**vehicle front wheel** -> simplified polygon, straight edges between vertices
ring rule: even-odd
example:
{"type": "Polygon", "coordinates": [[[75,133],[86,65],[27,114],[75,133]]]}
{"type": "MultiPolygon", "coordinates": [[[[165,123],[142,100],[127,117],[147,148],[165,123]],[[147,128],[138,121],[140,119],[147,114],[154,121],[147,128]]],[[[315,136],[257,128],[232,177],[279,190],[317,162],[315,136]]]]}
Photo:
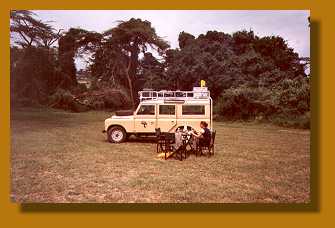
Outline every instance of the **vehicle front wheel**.
{"type": "Polygon", "coordinates": [[[110,128],[107,133],[108,137],[108,141],[112,143],[120,143],[124,142],[127,136],[126,132],[125,131],[122,127],[115,126],[110,128]]]}

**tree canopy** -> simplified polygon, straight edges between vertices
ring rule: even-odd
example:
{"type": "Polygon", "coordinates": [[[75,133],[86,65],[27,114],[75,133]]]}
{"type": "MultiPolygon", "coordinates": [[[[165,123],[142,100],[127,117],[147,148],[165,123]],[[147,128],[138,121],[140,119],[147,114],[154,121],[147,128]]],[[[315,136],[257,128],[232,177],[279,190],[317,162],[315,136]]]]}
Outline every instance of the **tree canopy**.
{"type": "Polygon", "coordinates": [[[62,88],[69,88],[72,86],[76,86],[77,84],[76,70],[75,63],[75,57],[79,50],[83,48],[83,51],[92,49],[101,42],[102,36],[100,33],[93,32],[78,28],[71,28],[59,39],[58,58],[61,73],[63,76],[62,88]]]}
{"type": "Polygon", "coordinates": [[[23,47],[30,47],[34,45],[37,46],[43,46],[49,48],[60,38],[61,34],[61,30],[56,31],[51,25],[38,19],[36,19],[36,15],[30,11],[24,10],[12,10],[10,13],[11,24],[10,27],[10,31],[17,36],[15,40],[16,44],[17,44],[23,47]]]}
{"type": "Polygon", "coordinates": [[[107,30],[104,34],[104,42],[94,59],[94,74],[106,75],[102,72],[106,69],[106,64],[108,70],[111,70],[112,79],[117,72],[119,77],[126,77],[130,93],[131,100],[133,101],[133,106],[135,105],[134,88],[137,78],[136,78],[139,68],[139,53],[146,53],[149,47],[162,55],[169,46],[167,42],[157,35],[155,30],[149,21],[144,21],[132,18],[128,21],[120,21],[117,27],[107,30]],[[105,64],[99,70],[100,60],[105,64]]]}
{"type": "Polygon", "coordinates": [[[168,87],[174,87],[175,89],[190,90],[193,86],[198,85],[201,79],[206,80],[214,98],[218,97],[225,89],[232,87],[236,87],[242,84],[246,84],[251,87],[265,86],[269,86],[281,80],[288,78],[293,79],[299,77],[301,78],[306,77],[304,66],[300,61],[298,54],[293,51],[281,37],[256,37],[252,31],[240,31],[231,35],[215,31],[210,31],[205,34],[201,34],[198,38],[184,32],[179,35],[179,43],[180,49],[172,50],[167,51],[166,64],[167,69],[166,74],[169,82],[168,87]]]}

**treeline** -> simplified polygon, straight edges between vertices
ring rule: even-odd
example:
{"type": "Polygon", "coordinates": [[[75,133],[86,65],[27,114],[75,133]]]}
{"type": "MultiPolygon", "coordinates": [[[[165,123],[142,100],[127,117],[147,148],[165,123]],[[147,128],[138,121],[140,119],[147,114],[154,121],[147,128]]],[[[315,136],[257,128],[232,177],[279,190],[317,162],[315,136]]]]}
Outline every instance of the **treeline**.
{"type": "Polygon", "coordinates": [[[11,35],[16,44],[11,46],[11,87],[12,103],[29,105],[33,103],[74,110],[84,110],[78,106],[84,102],[89,108],[118,108],[135,107],[137,103],[137,91],[146,88],[176,90],[191,90],[193,86],[198,86],[201,79],[206,81],[214,100],[216,119],[269,121],[282,125],[308,128],[310,117],[310,77],[305,73],[309,63],[309,58],[302,58],[288,46],[283,38],[276,36],[258,37],[251,31],[238,31],[231,35],[223,32],[210,31],[197,37],[182,31],[179,36],[179,48],[171,49],[168,43],[157,34],[150,22],[132,18],[128,21],[122,21],[115,27],[101,33],[75,28],[65,31],[57,31],[50,25],[37,19],[36,15],[28,11],[11,11],[11,35]],[[92,85],[89,89],[78,83],[78,73],[75,66],[75,58],[80,55],[90,55],[89,66],[86,72],[92,85]],[[78,103],[71,98],[80,97],[82,102],[78,103]]]}

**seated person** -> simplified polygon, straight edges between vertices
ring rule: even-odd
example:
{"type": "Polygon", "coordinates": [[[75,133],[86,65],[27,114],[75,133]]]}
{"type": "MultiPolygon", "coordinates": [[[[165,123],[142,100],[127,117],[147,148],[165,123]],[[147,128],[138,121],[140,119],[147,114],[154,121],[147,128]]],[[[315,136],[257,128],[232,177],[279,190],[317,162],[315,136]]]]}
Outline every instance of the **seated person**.
{"type": "Polygon", "coordinates": [[[202,146],[208,146],[210,143],[211,137],[211,133],[209,129],[208,130],[208,125],[205,121],[201,121],[200,124],[201,130],[198,132],[194,132],[193,130],[192,135],[199,139],[199,145],[202,146]]]}

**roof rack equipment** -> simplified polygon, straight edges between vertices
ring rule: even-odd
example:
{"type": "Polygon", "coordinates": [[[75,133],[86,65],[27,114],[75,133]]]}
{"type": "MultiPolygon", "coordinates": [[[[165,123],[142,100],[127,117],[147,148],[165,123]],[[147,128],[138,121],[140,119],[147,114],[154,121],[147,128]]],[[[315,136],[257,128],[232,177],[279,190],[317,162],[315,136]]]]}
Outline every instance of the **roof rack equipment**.
{"type": "Polygon", "coordinates": [[[192,91],[182,91],[178,90],[174,91],[168,90],[155,91],[151,90],[147,90],[140,91],[138,92],[140,101],[149,100],[179,100],[183,101],[184,100],[205,99],[210,99],[210,91],[206,88],[208,87],[194,87],[192,91]]]}

